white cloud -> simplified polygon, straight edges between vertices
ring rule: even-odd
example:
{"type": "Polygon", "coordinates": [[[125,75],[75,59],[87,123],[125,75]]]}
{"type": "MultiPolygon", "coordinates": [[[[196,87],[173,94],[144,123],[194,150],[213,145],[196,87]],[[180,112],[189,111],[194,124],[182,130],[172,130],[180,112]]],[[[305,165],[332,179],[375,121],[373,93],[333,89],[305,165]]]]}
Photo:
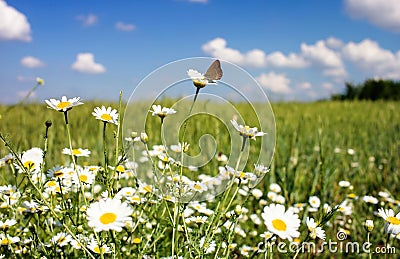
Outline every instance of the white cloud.
{"type": "Polygon", "coordinates": [[[344,43],[341,40],[334,37],[329,37],[325,42],[326,46],[332,49],[338,49],[342,47],[343,47],[344,43]]]}
{"type": "Polygon", "coordinates": [[[28,42],[32,40],[31,35],[31,30],[30,25],[25,15],[20,12],[13,7],[9,6],[5,1],[0,0],[0,40],[19,40],[28,42]]]}
{"type": "Polygon", "coordinates": [[[120,31],[132,31],[136,29],[136,26],[132,24],[126,24],[122,22],[117,22],[115,26],[116,29],[120,31]]]}
{"type": "Polygon", "coordinates": [[[323,84],[322,82],[322,87],[327,90],[332,90],[333,88],[333,84],[329,82],[324,82],[323,84]]]}
{"type": "Polygon", "coordinates": [[[353,18],[360,19],[364,19],[373,24],[379,27],[390,30],[396,32],[400,32],[400,0],[345,0],[345,7],[347,11],[353,18]]]}
{"type": "Polygon", "coordinates": [[[93,14],[89,14],[87,15],[81,15],[77,16],[77,20],[81,21],[83,26],[88,27],[92,26],[98,23],[98,19],[99,20],[97,16],[93,14]]]}
{"type": "Polygon", "coordinates": [[[95,74],[99,74],[103,73],[107,70],[106,69],[102,64],[96,63],[94,59],[94,55],[91,53],[79,53],[76,58],[76,60],[72,65],[72,69],[79,72],[84,73],[95,74]]]}
{"type": "Polygon", "coordinates": [[[280,67],[299,68],[303,68],[308,66],[309,64],[305,59],[297,54],[293,53],[291,53],[287,56],[286,56],[281,52],[279,50],[267,55],[267,64],[273,66],[280,67]]]}
{"type": "Polygon", "coordinates": [[[311,83],[307,82],[301,82],[303,83],[299,83],[298,85],[301,89],[306,90],[308,90],[312,88],[312,87],[311,83]]]}
{"type": "Polygon", "coordinates": [[[290,83],[290,79],[288,78],[283,74],[279,74],[274,72],[269,72],[271,73],[263,73],[258,77],[256,79],[262,88],[269,90],[275,93],[287,94],[292,92],[291,88],[289,87],[290,83]]]}
{"type": "Polygon", "coordinates": [[[43,67],[45,64],[39,59],[32,56],[26,56],[22,58],[20,62],[21,64],[22,65],[26,67],[33,68],[43,67]]]}
{"type": "Polygon", "coordinates": [[[393,79],[400,79],[400,51],[393,53],[386,49],[381,48],[378,43],[369,39],[366,39],[358,43],[350,42],[345,45],[342,51],[345,58],[347,59],[358,67],[368,72],[374,74],[370,76],[373,76],[386,78],[393,79]]]}
{"type": "Polygon", "coordinates": [[[302,56],[303,56],[314,63],[320,65],[324,67],[339,67],[343,66],[340,56],[340,55],[331,49],[327,47],[324,41],[319,41],[314,45],[308,45],[304,43],[301,44],[301,50],[302,56]]]}
{"type": "Polygon", "coordinates": [[[262,50],[256,49],[251,50],[243,54],[238,50],[227,47],[227,43],[225,39],[221,38],[216,38],[206,43],[202,46],[202,50],[213,57],[219,58],[240,65],[257,67],[261,67],[265,66],[266,62],[266,55],[262,50]]]}

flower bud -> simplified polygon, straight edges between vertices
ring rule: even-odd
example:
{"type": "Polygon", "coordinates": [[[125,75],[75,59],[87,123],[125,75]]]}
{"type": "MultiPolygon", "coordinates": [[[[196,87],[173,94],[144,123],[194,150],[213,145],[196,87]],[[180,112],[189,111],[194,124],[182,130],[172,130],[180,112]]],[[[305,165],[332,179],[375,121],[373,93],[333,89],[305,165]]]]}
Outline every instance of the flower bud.
{"type": "Polygon", "coordinates": [[[374,228],[374,225],[373,220],[366,220],[364,224],[364,226],[367,232],[372,232],[374,228]]]}
{"type": "Polygon", "coordinates": [[[142,132],[140,136],[140,138],[143,143],[147,143],[148,139],[148,135],[144,132],[142,132]]]}

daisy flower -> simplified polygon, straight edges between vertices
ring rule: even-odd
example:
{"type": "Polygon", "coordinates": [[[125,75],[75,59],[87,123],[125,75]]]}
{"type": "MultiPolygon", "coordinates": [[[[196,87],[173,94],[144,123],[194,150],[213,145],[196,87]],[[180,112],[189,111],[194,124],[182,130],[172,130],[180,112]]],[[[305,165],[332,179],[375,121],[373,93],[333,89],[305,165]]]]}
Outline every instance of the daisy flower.
{"type": "Polygon", "coordinates": [[[69,234],[62,232],[59,233],[55,235],[55,236],[51,238],[51,243],[58,246],[62,247],[68,244],[72,239],[72,238],[69,234]]]}
{"type": "Polygon", "coordinates": [[[343,181],[339,181],[338,185],[343,188],[346,188],[350,186],[351,185],[349,181],[341,180],[343,181]]]}
{"type": "Polygon", "coordinates": [[[382,217],[386,222],[385,227],[384,226],[385,233],[389,234],[398,235],[400,232],[400,211],[395,217],[395,214],[393,210],[391,209],[386,209],[380,208],[378,211],[378,215],[382,217]]]}
{"type": "Polygon", "coordinates": [[[319,198],[316,196],[310,196],[309,198],[309,202],[313,209],[314,208],[318,208],[320,207],[320,203],[321,203],[319,198]]]}
{"type": "Polygon", "coordinates": [[[0,159],[0,167],[12,162],[14,159],[13,155],[11,154],[7,154],[6,156],[0,159]]]}
{"type": "Polygon", "coordinates": [[[310,236],[313,240],[314,239],[317,237],[323,240],[325,240],[326,234],[325,236],[325,231],[320,227],[318,225],[313,218],[308,217],[306,218],[306,222],[309,232],[310,230],[310,236]]]}
{"type": "Polygon", "coordinates": [[[104,244],[100,247],[95,239],[94,239],[90,241],[88,245],[88,248],[95,253],[100,254],[102,254],[111,253],[111,249],[105,244],[104,244]]]}
{"type": "Polygon", "coordinates": [[[38,85],[44,85],[44,79],[40,78],[41,77],[36,77],[36,81],[38,85]]]}
{"type": "Polygon", "coordinates": [[[177,153],[181,153],[182,151],[182,145],[183,147],[183,151],[186,152],[188,151],[190,144],[186,143],[188,142],[183,142],[183,146],[182,143],[178,143],[178,145],[172,145],[171,144],[170,149],[173,151],[177,153]]]}
{"type": "Polygon", "coordinates": [[[274,183],[270,184],[269,188],[272,192],[276,193],[280,193],[281,192],[281,188],[278,184],[274,183]]]}
{"type": "Polygon", "coordinates": [[[223,74],[219,60],[215,60],[207,70],[205,74],[203,74],[194,69],[190,69],[187,71],[187,75],[191,78],[194,85],[199,89],[204,87],[209,84],[217,84],[217,80],[221,79],[223,74]]]}
{"type": "Polygon", "coordinates": [[[122,231],[122,227],[124,227],[125,223],[132,220],[130,216],[133,211],[127,203],[123,203],[118,199],[102,199],[99,201],[91,204],[87,210],[88,226],[93,227],[95,232],[103,231],[114,230],[118,232],[122,231]]]}
{"type": "Polygon", "coordinates": [[[62,154],[71,155],[73,155],[77,157],[83,157],[81,156],[90,157],[88,156],[92,153],[87,149],[84,149],[80,148],[76,149],[72,149],[72,153],[70,149],[71,148],[65,148],[62,150],[62,154]]]}
{"type": "Polygon", "coordinates": [[[12,219],[11,220],[9,219],[5,220],[4,222],[2,221],[0,221],[0,227],[2,230],[6,230],[10,227],[16,224],[17,222],[16,220],[12,219]]]}
{"type": "Polygon", "coordinates": [[[264,219],[264,223],[267,227],[269,231],[277,235],[283,239],[287,239],[291,242],[295,237],[299,237],[300,233],[299,233],[298,229],[300,225],[300,221],[298,215],[289,210],[285,212],[285,207],[280,204],[271,204],[268,206],[264,207],[264,210],[262,214],[262,218],[264,219]]]}
{"type": "Polygon", "coordinates": [[[45,100],[49,107],[53,109],[61,112],[65,112],[71,109],[76,106],[81,105],[84,103],[80,102],[80,97],[75,97],[71,99],[67,99],[67,97],[66,96],[62,96],[61,100],[53,99],[45,100]]]}
{"type": "Polygon", "coordinates": [[[367,203],[376,204],[378,203],[378,199],[372,196],[365,195],[363,198],[363,201],[367,203]]]}
{"type": "Polygon", "coordinates": [[[85,169],[81,168],[78,168],[78,173],[73,175],[72,178],[72,182],[76,184],[79,184],[79,182],[89,185],[93,184],[93,183],[95,179],[95,174],[91,171],[86,168],[85,169]]]}
{"type": "Polygon", "coordinates": [[[364,224],[364,228],[367,230],[365,231],[372,232],[374,228],[374,224],[373,220],[366,220],[364,224]]]}
{"type": "Polygon", "coordinates": [[[152,111],[152,116],[158,116],[163,120],[166,116],[171,114],[175,114],[176,112],[175,110],[171,108],[163,107],[160,105],[152,105],[153,110],[150,110],[151,113],[152,111]]]}
{"type": "Polygon", "coordinates": [[[35,147],[33,148],[28,150],[23,153],[20,159],[25,169],[31,172],[36,172],[40,171],[41,164],[43,163],[43,153],[42,149],[35,147]]]}
{"type": "Polygon", "coordinates": [[[265,135],[267,133],[262,132],[258,132],[257,126],[252,128],[246,125],[245,126],[237,124],[236,120],[232,119],[231,122],[235,129],[239,132],[242,137],[246,138],[248,137],[254,140],[256,139],[256,137],[265,135]]]}
{"type": "Polygon", "coordinates": [[[116,125],[118,125],[118,114],[116,109],[112,109],[112,107],[108,107],[106,110],[105,106],[100,107],[102,108],[98,107],[94,108],[94,110],[92,113],[93,116],[96,117],[97,120],[100,120],[107,123],[112,123],[116,125]]]}

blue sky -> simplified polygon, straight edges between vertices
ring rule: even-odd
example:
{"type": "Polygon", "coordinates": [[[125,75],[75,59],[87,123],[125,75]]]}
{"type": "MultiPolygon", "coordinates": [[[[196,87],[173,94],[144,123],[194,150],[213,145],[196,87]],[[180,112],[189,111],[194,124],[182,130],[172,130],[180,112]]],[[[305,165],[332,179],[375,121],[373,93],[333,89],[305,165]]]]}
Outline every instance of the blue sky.
{"type": "Polygon", "coordinates": [[[357,0],[325,1],[317,0],[295,1],[284,0],[276,1],[255,0],[251,1],[205,0],[116,1],[96,0],[73,1],[27,0],[0,0],[0,77],[0,103],[13,103],[22,98],[35,84],[36,76],[45,79],[45,85],[37,90],[30,99],[40,101],[49,98],[59,98],[63,95],[80,97],[84,99],[117,100],[120,89],[127,99],[137,84],[151,72],[161,66],[179,59],[194,57],[208,57],[219,58],[239,65],[253,76],[271,100],[295,100],[306,101],[329,97],[331,93],[343,92],[345,82],[361,83],[368,77],[400,80],[400,14],[400,0],[357,0]]]}

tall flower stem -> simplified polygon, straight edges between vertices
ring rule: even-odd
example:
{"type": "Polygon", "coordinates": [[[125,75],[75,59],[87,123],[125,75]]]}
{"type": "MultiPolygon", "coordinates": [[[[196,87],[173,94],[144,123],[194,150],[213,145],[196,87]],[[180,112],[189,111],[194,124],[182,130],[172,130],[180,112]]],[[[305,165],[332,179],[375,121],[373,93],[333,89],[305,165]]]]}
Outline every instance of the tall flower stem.
{"type": "Polygon", "coordinates": [[[180,199],[182,196],[182,187],[183,167],[184,149],[183,145],[185,137],[187,126],[187,120],[190,116],[192,112],[193,108],[198,96],[199,92],[201,88],[197,87],[196,90],[194,98],[183,126],[183,132],[181,140],[182,145],[181,150],[181,154],[180,179],[179,184],[180,182],[179,192],[179,196],[176,200],[174,204],[174,212],[173,223],[172,244],[172,258],[174,258],[175,254],[175,245],[176,233],[178,230],[178,223],[177,225],[178,217],[179,203],[180,199]]]}

